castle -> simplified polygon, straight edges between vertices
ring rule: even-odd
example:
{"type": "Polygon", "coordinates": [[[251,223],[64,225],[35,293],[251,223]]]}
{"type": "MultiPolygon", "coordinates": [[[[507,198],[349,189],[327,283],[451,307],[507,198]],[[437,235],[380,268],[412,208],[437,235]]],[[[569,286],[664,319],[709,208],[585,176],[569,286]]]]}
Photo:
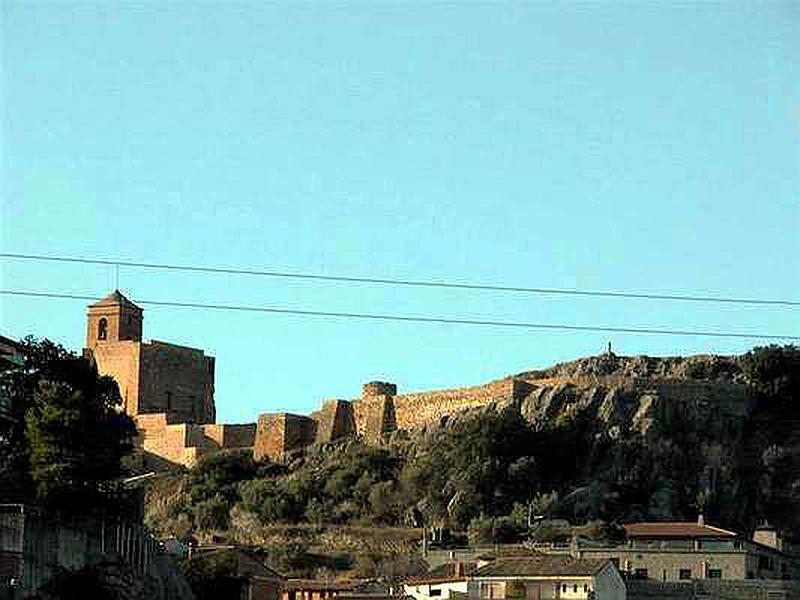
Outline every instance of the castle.
{"type": "Polygon", "coordinates": [[[201,455],[228,449],[252,449],[255,457],[282,463],[307,446],[355,437],[376,445],[396,431],[408,431],[440,423],[465,410],[513,404],[531,424],[566,418],[588,408],[604,423],[611,434],[621,427],[632,427],[644,433],[661,413],[666,414],[683,402],[712,428],[739,418],[751,409],[745,385],[731,381],[703,381],[689,374],[708,363],[723,364],[730,358],[701,356],[684,358],[619,357],[610,352],[543,370],[524,373],[476,386],[399,395],[393,383],[376,381],[365,384],[358,399],[328,399],[312,414],[262,413],[255,424],[216,424],[214,393],[215,360],[201,350],[158,341],[142,342],[143,310],[116,290],[88,308],[86,356],[96,363],[99,373],[112,376],[118,383],[125,411],[135,419],[138,428],[137,453],[141,468],[156,469],[193,465],[201,455]]]}
{"type": "Polygon", "coordinates": [[[125,412],[135,419],[139,432],[137,447],[143,467],[160,468],[177,465],[190,466],[202,455],[225,449],[252,448],[256,458],[282,461],[293,452],[315,443],[324,443],[347,437],[361,436],[365,441],[376,443],[396,430],[411,429],[462,409],[520,397],[524,383],[510,378],[475,387],[398,396],[396,385],[382,381],[364,384],[361,397],[353,400],[331,399],[310,415],[283,413],[262,413],[255,424],[216,424],[214,393],[215,360],[201,350],[159,341],[143,341],[143,310],[117,290],[88,307],[85,356],[94,361],[100,374],[113,377],[118,384],[125,412]]]}
{"type": "Polygon", "coordinates": [[[255,439],[255,424],[235,425],[215,425],[216,415],[214,391],[215,360],[201,350],[154,340],[143,342],[143,310],[123,295],[118,289],[104,298],[88,307],[85,356],[94,361],[100,374],[113,377],[118,385],[125,412],[135,419],[139,433],[136,445],[140,458],[148,467],[157,468],[172,464],[191,465],[204,453],[230,448],[251,447],[255,439]]]}

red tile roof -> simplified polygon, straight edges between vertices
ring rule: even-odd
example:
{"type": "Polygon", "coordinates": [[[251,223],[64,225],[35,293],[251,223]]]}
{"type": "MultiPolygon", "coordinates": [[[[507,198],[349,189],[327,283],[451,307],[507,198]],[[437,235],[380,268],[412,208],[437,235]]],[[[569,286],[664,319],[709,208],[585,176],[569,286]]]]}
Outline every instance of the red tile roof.
{"type": "Polygon", "coordinates": [[[460,563],[461,568],[461,574],[458,574],[457,566],[459,563],[445,563],[431,570],[426,574],[406,579],[404,583],[411,585],[432,584],[454,582],[466,580],[468,575],[472,574],[477,568],[476,563],[468,562],[460,563]]]}
{"type": "Polygon", "coordinates": [[[735,532],[708,525],[702,525],[695,522],[638,522],[624,525],[627,538],[729,538],[738,537],[735,532]]]}
{"type": "Polygon", "coordinates": [[[471,576],[478,578],[489,577],[521,577],[574,576],[593,576],[600,572],[610,562],[605,559],[577,559],[567,556],[540,555],[524,558],[500,558],[476,570],[471,576]]]}

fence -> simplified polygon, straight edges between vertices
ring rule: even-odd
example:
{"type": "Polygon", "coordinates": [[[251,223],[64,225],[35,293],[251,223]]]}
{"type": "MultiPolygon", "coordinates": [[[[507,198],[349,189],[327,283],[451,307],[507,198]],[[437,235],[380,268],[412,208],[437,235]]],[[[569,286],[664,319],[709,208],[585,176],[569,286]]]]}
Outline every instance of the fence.
{"type": "Polygon", "coordinates": [[[0,599],[3,589],[12,589],[22,594],[35,590],[59,571],[65,569],[77,569],[94,562],[107,553],[117,553],[140,575],[155,575],[158,543],[142,526],[123,521],[98,518],[70,519],[57,519],[44,515],[36,509],[23,505],[0,504],[0,599]]]}

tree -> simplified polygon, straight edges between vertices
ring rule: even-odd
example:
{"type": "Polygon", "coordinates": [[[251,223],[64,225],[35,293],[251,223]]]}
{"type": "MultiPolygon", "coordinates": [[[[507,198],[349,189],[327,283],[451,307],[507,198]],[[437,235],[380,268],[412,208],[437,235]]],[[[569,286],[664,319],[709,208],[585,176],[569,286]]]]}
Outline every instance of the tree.
{"type": "Polygon", "coordinates": [[[123,508],[119,501],[118,479],[124,474],[122,459],[132,450],[132,439],[136,432],[132,419],[122,411],[117,385],[110,377],[99,377],[95,365],[46,340],[39,341],[29,338],[24,341],[26,366],[13,383],[18,419],[4,452],[5,458],[12,457],[18,474],[29,483],[27,501],[35,499],[47,508],[76,513],[101,510],[112,512],[123,508]]]}

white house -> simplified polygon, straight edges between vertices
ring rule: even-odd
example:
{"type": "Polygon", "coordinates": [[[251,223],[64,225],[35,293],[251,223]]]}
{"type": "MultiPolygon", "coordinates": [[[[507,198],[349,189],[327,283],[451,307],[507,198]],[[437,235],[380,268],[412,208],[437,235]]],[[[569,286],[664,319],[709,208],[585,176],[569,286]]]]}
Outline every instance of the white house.
{"type": "Polygon", "coordinates": [[[470,575],[468,586],[469,598],[477,600],[626,600],[625,583],[613,563],[608,560],[597,560],[577,559],[567,556],[545,555],[534,555],[527,557],[499,558],[479,568],[470,575]]]}
{"type": "Polygon", "coordinates": [[[468,574],[474,571],[477,566],[473,563],[464,563],[459,562],[443,564],[423,576],[416,577],[406,580],[403,585],[405,595],[410,596],[417,600],[447,600],[458,596],[465,597],[468,591],[468,574]]]}

